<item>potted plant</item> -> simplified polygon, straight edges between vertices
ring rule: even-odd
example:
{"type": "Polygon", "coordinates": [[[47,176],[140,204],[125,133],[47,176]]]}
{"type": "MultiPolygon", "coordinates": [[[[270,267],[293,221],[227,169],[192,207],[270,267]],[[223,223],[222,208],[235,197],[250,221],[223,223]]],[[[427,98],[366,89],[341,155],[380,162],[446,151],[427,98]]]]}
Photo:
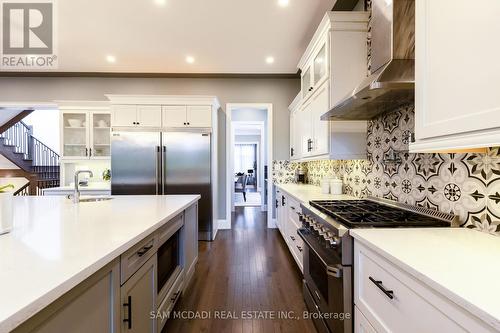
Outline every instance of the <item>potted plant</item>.
{"type": "Polygon", "coordinates": [[[12,229],[13,219],[12,213],[13,199],[13,194],[10,190],[14,189],[14,184],[8,184],[6,185],[0,186],[0,235],[7,233],[12,229]]]}

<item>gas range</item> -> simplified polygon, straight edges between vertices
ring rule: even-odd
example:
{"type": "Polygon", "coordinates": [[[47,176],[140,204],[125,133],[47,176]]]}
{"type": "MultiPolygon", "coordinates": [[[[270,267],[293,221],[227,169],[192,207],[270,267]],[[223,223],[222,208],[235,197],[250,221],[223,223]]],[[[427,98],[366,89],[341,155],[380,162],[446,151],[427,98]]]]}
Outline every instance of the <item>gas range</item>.
{"type": "MultiPolygon", "coordinates": [[[[349,233],[349,229],[360,228],[408,228],[443,227],[458,226],[459,222],[456,216],[428,209],[376,198],[369,197],[363,200],[334,200],[312,201],[301,205],[302,214],[298,214],[303,227],[297,232],[304,242],[303,260],[304,264],[304,297],[310,311],[327,313],[353,313],[352,290],[353,255],[354,249],[353,240],[349,233]]],[[[350,333],[353,329],[352,321],[348,320],[341,321],[328,319],[315,320],[315,325],[319,332],[339,332],[350,333]]]]}

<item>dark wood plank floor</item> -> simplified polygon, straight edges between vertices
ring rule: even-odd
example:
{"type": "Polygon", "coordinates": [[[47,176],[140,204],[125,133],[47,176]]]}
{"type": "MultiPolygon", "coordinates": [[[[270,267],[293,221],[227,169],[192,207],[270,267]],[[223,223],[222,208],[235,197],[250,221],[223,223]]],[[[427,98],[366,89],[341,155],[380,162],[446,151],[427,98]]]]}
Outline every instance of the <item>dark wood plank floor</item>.
{"type": "Polygon", "coordinates": [[[302,276],[277,229],[267,229],[266,215],[260,211],[260,207],[236,207],[237,211],[233,214],[232,229],[219,231],[215,242],[199,242],[199,260],[195,275],[191,284],[176,306],[175,311],[206,311],[212,315],[212,319],[170,319],[162,332],[211,332],[215,333],[226,332],[276,332],[299,333],[316,332],[311,321],[302,319],[302,314],[306,309],[302,295],[302,276]],[[256,315],[278,315],[278,311],[291,312],[300,319],[257,319],[256,315]],[[235,314],[239,319],[214,319],[215,311],[227,311],[227,314],[235,314]],[[243,319],[241,315],[242,311],[273,311],[269,312],[244,313],[252,314],[251,319],[243,319]]]}

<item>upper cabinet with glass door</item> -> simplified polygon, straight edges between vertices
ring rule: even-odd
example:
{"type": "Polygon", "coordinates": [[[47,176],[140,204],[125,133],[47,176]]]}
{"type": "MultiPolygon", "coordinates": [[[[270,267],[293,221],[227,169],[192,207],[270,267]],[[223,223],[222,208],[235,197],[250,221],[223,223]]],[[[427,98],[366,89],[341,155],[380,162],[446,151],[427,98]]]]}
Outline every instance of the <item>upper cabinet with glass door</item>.
{"type": "Polygon", "coordinates": [[[66,160],[99,159],[110,159],[110,133],[111,117],[108,104],[100,102],[59,102],[59,106],[61,114],[60,122],[61,132],[60,140],[61,142],[61,158],[66,160]]]}
{"type": "Polygon", "coordinates": [[[326,36],[320,40],[309,59],[303,68],[301,68],[302,74],[301,86],[303,99],[306,100],[315,92],[328,77],[328,72],[327,49],[328,45],[326,36]]]}

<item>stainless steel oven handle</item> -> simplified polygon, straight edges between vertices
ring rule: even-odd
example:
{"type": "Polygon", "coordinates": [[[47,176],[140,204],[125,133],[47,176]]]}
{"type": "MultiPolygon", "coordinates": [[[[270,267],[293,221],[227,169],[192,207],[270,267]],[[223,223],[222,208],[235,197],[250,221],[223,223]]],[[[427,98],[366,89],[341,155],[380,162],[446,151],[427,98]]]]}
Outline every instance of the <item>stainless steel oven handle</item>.
{"type": "Polygon", "coordinates": [[[341,266],[336,266],[338,267],[327,267],[327,275],[337,278],[341,278],[343,270],[341,266]]]}
{"type": "Polygon", "coordinates": [[[337,278],[341,278],[342,276],[342,267],[340,264],[335,266],[329,266],[321,257],[311,245],[307,238],[302,235],[300,230],[296,232],[300,236],[304,243],[307,247],[309,251],[313,251],[316,256],[322,263],[326,268],[326,271],[327,275],[337,278]]]}

